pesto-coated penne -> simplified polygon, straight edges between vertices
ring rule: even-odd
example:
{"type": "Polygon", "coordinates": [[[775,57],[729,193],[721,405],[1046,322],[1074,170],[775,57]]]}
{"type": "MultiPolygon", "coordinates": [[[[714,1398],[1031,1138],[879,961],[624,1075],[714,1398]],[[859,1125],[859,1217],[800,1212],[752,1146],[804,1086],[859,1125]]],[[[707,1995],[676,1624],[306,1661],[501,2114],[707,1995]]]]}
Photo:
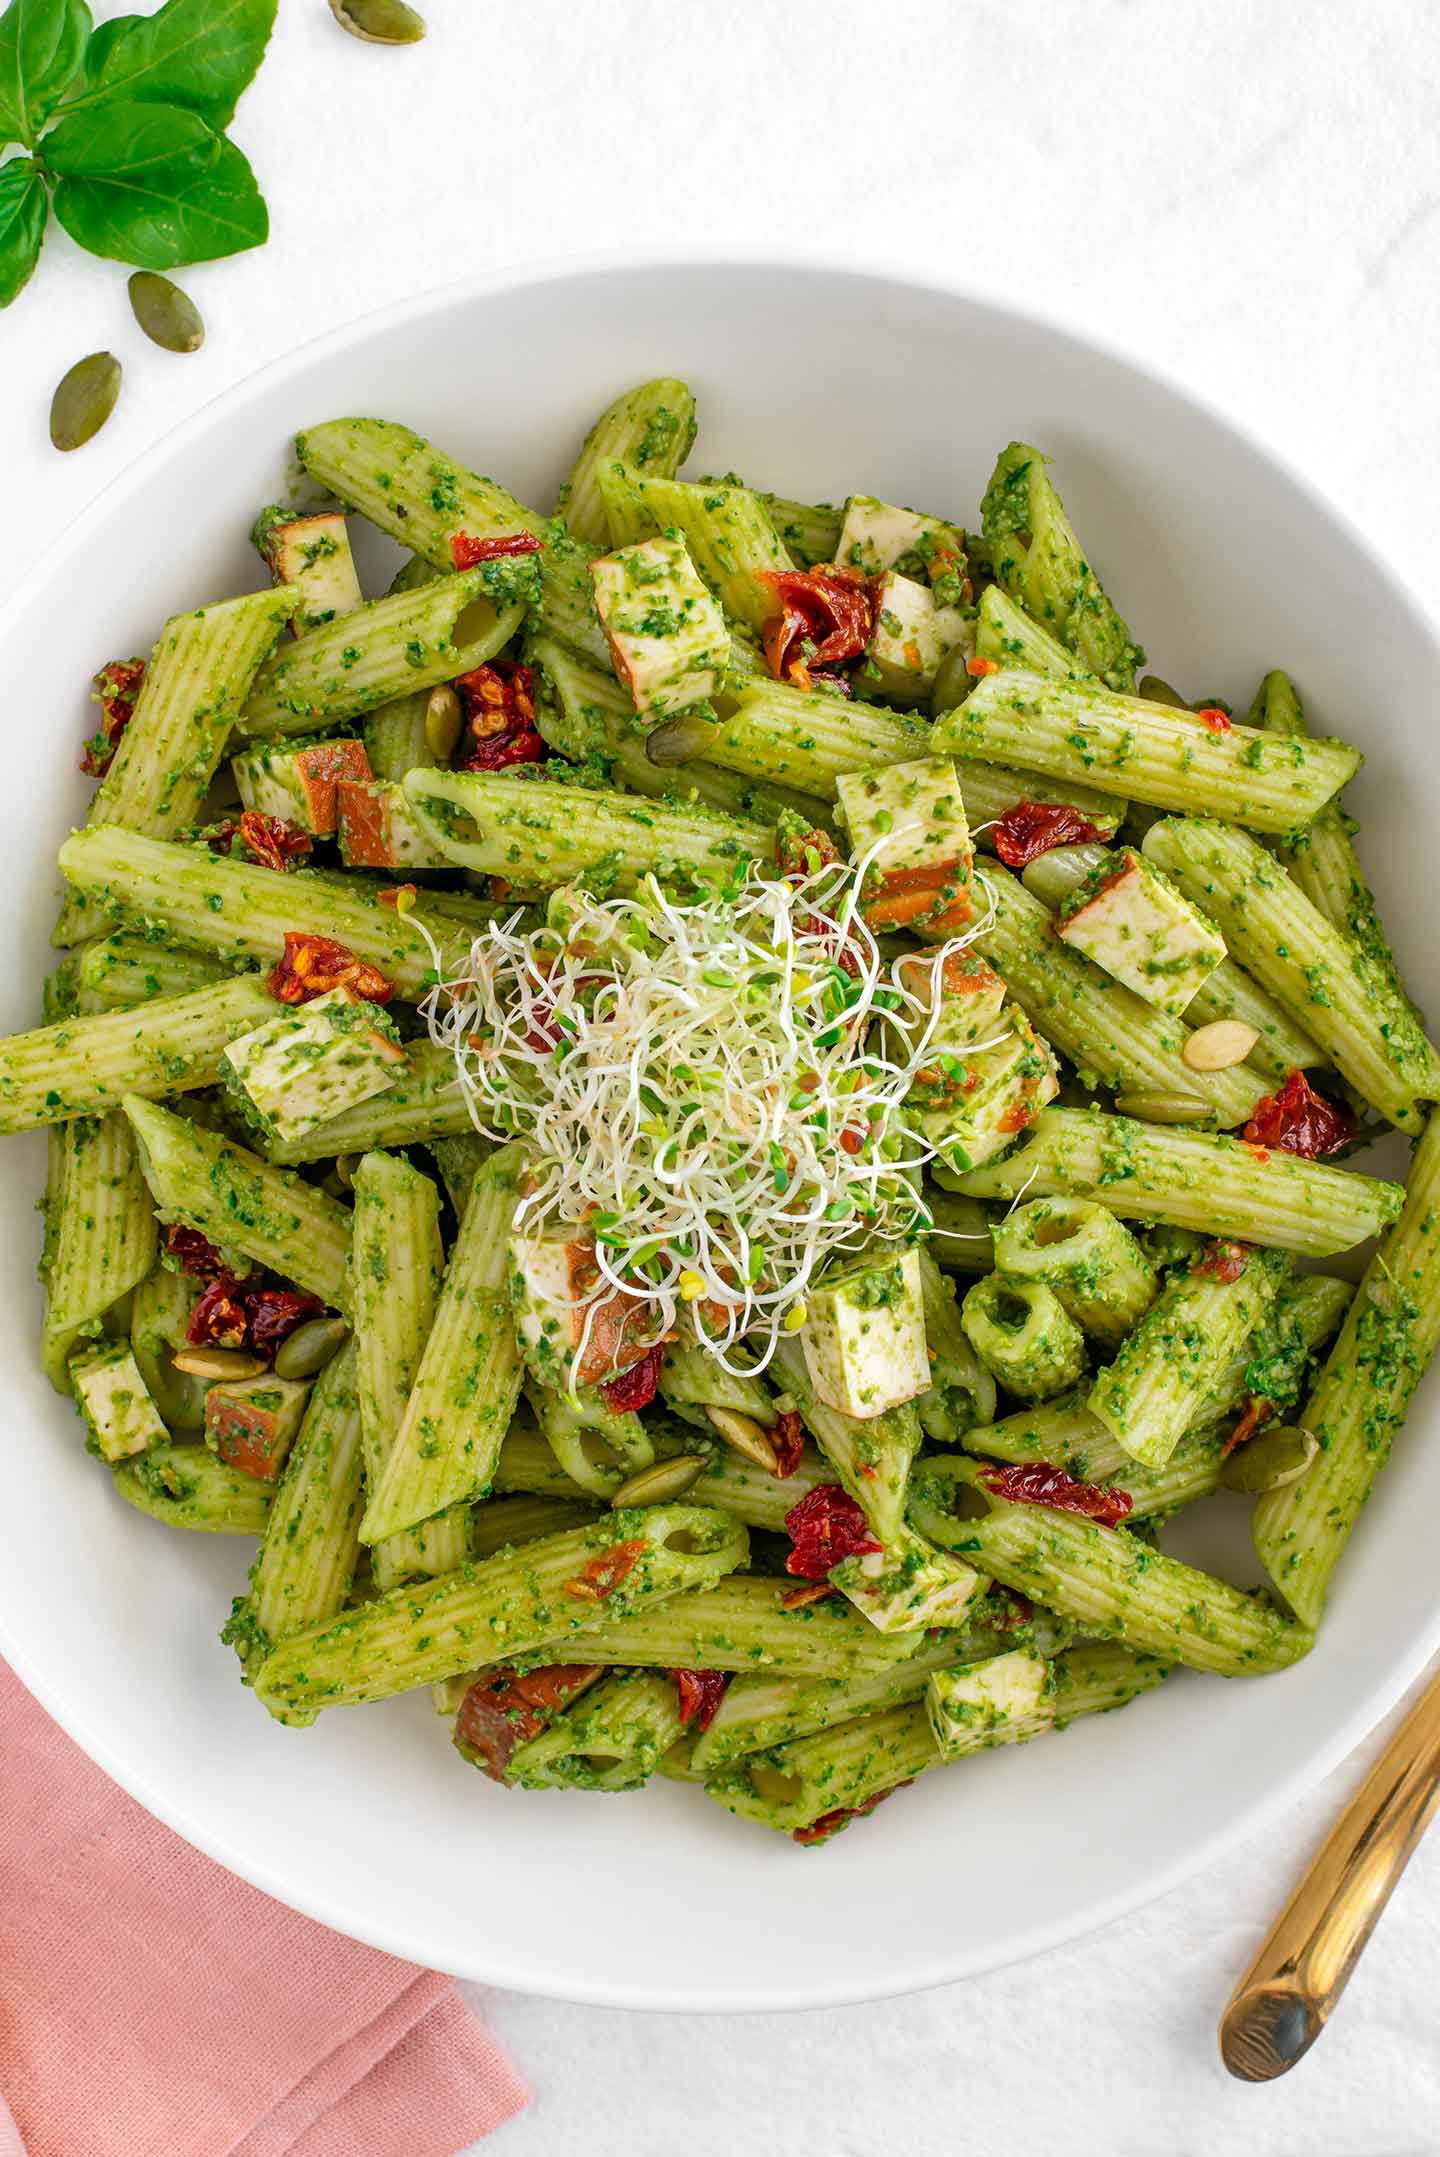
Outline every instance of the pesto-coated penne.
{"type": "Polygon", "coordinates": [[[276,1008],[258,977],[244,976],[136,1007],[69,1019],[29,1033],[0,1038],[0,1134],[86,1115],[103,1115],[128,1095],[167,1097],[214,1084],[227,1042],[271,1019],[276,1008]]]}
{"type": "MultiPolygon", "coordinates": [[[[979,601],[976,628],[976,654],[1002,668],[1010,667],[1057,679],[1092,678],[1087,667],[1060,640],[1043,627],[997,583],[987,586],[979,601]]],[[[1133,665],[1126,686],[1133,686],[1133,665]]]]}
{"type": "Polygon", "coordinates": [[[733,618],[758,632],[779,611],[772,577],[793,567],[762,501],[746,488],[725,482],[688,483],[612,460],[596,469],[596,485],[604,507],[611,547],[622,547],[661,533],[679,532],[698,570],[733,618]]]}
{"type": "Polygon", "coordinates": [[[222,959],[190,948],[166,938],[150,938],[134,933],[118,932],[87,941],[76,955],[78,983],[94,1010],[125,1010],[157,999],[177,996],[233,979],[234,970],[222,959]]]}
{"type": "Polygon", "coordinates": [[[695,398],[685,382],[672,378],[656,378],[624,392],[607,407],[589,431],[560,496],[559,512],[569,530],[579,539],[604,549],[610,546],[610,529],[598,477],[608,463],[621,462],[642,477],[673,477],[690,453],[696,434],[695,398]]]}
{"type": "Polygon", "coordinates": [[[1414,1133],[1422,1127],[1421,1105],[1440,1096],[1440,1069],[1409,1002],[1364,949],[1326,920],[1277,860],[1248,834],[1210,819],[1172,818],[1151,827],[1143,851],[1216,921],[1238,960],[1317,1041],[1361,1097],[1390,1121],[1414,1133]]]}
{"type": "Polygon", "coordinates": [[[226,1464],[205,1444],[155,1445],[112,1470],[115,1489],[128,1504],[171,1527],[205,1533],[258,1536],[264,1531],[276,1488],[273,1482],[256,1478],[226,1464]]]}
{"type": "Polygon", "coordinates": [[[367,713],[362,724],[366,753],[373,777],[380,782],[399,782],[410,769],[437,761],[426,735],[427,691],[415,691],[397,697],[367,713]]]}
{"type": "Polygon", "coordinates": [[[1024,1281],[996,1273],[982,1277],[969,1288],[961,1306],[961,1322],[973,1348],[1000,1385],[1019,1399],[1044,1400],[1065,1391],[1078,1382],[1087,1361],[1084,1336],[1052,1290],[1039,1280],[1024,1281]]]}
{"type": "Polygon", "coordinates": [[[986,1486],[984,1468],[958,1454],[927,1462],[916,1482],[910,1512],[918,1531],[1011,1588],[1069,1617],[1087,1633],[1118,1638],[1129,1646],[1224,1676],[1255,1675],[1285,1667],[1310,1651],[1314,1635],[1267,1603],[1163,1554],[1126,1531],[1040,1504],[1008,1502],[986,1486]]]}
{"type": "Polygon", "coordinates": [[[195,1228],[217,1245],[235,1251],[293,1281],[341,1311],[349,1311],[348,1264],[351,1219],[346,1209],[291,1171],[271,1166],[258,1156],[204,1128],[136,1096],[127,1096],[122,1105],[138,1140],[141,1167],[162,1219],[195,1228]]]}
{"type": "Polygon", "coordinates": [[[1014,1278],[1039,1281],[1050,1286],[1070,1317],[1087,1332],[1109,1343],[1120,1342],[1150,1307],[1158,1290],[1156,1269],[1135,1238],[1106,1207],[1093,1201],[1069,1198],[1041,1198],[1007,1211],[994,1228],[996,1272],[1014,1278]]]}
{"type": "Polygon", "coordinates": [[[597,1523],[473,1562],[440,1579],[390,1590],[353,1611],[302,1629],[279,1644],[254,1674],[256,1691],[281,1720],[308,1722],[322,1708],[388,1697],[500,1659],[513,1660],[552,1644],[580,1647],[592,1659],[586,1635],[666,1599],[710,1584],[745,1561],[748,1540],[742,1526],[712,1509],[677,1505],[612,1512],[597,1523]]]}
{"type": "MultiPolygon", "coordinates": [[[[423,906],[404,914],[382,903],[377,885],[303,870],[282,875],[257,863],[129,833],[119,826],[98,826],[72,835],[60,848],[60,868],[73,885],[127,925],[159,920],[181,941],[240,963],[276,964],[289,931],[323,935],[343,943],[357,957],[376,965],[404,996],[416,1001],[427,989],[436,962],[421,925],[430,927],[447,967],[467,954],[472,936],[423,906]]],[[[254,992],[256,983],[241,983],[242,992],[254,992]]]]}
{"type": "Polygon", "coordinates": [[[552,780],[522,780],[495,773],[420,769],[408,774],[404,791],[424,826],[450,859],[471,870],[501,876],[527,890],[551,889],[577,878],[587,878],[617,892],[631,891],[649,874],[686,884],[727,886],[738,878],[746,861],[769,861],[775,850],[771,825],[609,791],[584,789],[552,780]]]}
{"type": "Polygon", "coordinates": [[[668,1672],[633,1670],[613,1673],[582,1693],[580,1699],[536,1737],[515,1749],[505,1779],[530,1789],[566,1787],[611,1792],[640,1788],[654,1773],[663,1754],[679,1739],[683,1729],[676,1679],[668,1672]]]}
{"type": "Polygon", "coordinates": [[[1253,830],[1282,834],[1311,817],[1355,775],[1362,761],[1358,751],[1341,742],[1288,742],[1245,725],[1214,731],[1193,713],[1079,682],[1067,682],[1006,668],[982,679],[965,703],[936,722],[935,749],[961,758],[997,762],[1181,813],[1205,809],[1253,830]]]}
{"type": "Polygon", "coordinates": [[[358,1530],[363,1501],[363,1463],[355,1346],[348,1342],[319,1375],[272,1504],[250,1573],[248,1594],[236,1600],[223,1637],[233,1645],[247,1667],[286,1634],[340,1610],[349,1595],[360,1547],[358,1530]]]}
{"type": "Polygon", "coordinates": [[[1035,1194],[1095,1197],[1123,1218],[1154,1221],[1322,1257],[1352,1248],[1397,1217],[1403,1198],[1402,1186],[1328,1166],[1278,1149],[1254,1149],[1227,1136],[1146,1123],[1097,1110],[1050,1107],[1042,1111],[1015,1153],[952,1180],[964,1193],[989,1200],[1035,1194]]]}
{"type": "Polygon", "coordinates": [[[1080,543],[1046,470],[1047,457],[1029,445],[1015,440],[1001,453],[982,502],[982,526],[996,583],[1091,671],[1116,690],[1132,690],[1137,665],[1144,657],[1106,594],[1080,543]]]}
{"type": "Polygon", "coordinates": [[[916,1408],[924,1433],[935,1443],[955,1443],[973,1423],[987,1423],[993,1416],[996,1400],[995,1378],[976,1352],[963,1327],[954,1284],[942,1273],[929,1248],[921,1247],[920,1261],[927,1353],[931,1368],[932,1387],[917,1400],[916,1408]]]}
{"type": "Polygon", "coordinates": [[[55,1239],[46,1274],[47,1299],[42,1351],[46,1372],[58,1391],[69,1392],[67,1359],[80,1338],[98,1331],[102,1315],[150,1274],[157,1248],[154,1209],[141,1169],[131,1128],[123,1115],[113,1112],[100,1119],[76,1118],[63,1129],[64,1158],[56,1212],[55,1239]]]}
{"type": "Polygon", "coordinates": [[[1417,1147],[1401,1213],[1368,1265],[1334,1346],[1297,1421],[1319,1439],[1320,1451],[1301,1479],[1259,1498],[1253,1525],[1256,1552],[1282,1598],[1304,1623],[1318,1625],[1336,1564],[1402,1424],[1412,1396],[1440,1344],[1440,1117],[1432,1116],[1417,1147]]]}
{"type": "MultiPolygon", "coordinates": [[[[396,1359],[390,1359],[398,1421],[385,1456],[375,1460],[361,1537],[370,1544],[485,1494],[492,1480],[499,1451],[520,1391],[520,1358],[506,1285],[507,1237],[518,1198],[524,1150],[510,1145],[492,1154],[478,1173],[416,1358],[406,1356],[403,1380],[396,1359]]],[[[396,1236],[395,1163],[373,1182],[366,1167],[387,1157],[369,1155],[356,1174],[356,1247],[370,1254],[375,1289],[360,1287],[361,1266],[357,1257],[357,1326],[361,1326],[362,1297],[381,1324],[379,1307],[407,1294],[408,1268],[396,1236]]]]}

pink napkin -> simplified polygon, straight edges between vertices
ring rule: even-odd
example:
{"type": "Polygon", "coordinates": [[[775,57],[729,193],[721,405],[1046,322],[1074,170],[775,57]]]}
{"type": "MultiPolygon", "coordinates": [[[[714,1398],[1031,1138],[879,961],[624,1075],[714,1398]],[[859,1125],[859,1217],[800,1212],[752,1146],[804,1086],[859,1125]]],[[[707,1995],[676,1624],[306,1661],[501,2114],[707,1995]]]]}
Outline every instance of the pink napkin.
{"type": "Polygon", "coordinates": [[[286,1908],[223,1870],[145,1812],[90,1762],[0,1664],[0,2157],[192,2157],[451,2157],[522,2109],[528,2092],[446,1978],[353,1942],[286,1908]]]}

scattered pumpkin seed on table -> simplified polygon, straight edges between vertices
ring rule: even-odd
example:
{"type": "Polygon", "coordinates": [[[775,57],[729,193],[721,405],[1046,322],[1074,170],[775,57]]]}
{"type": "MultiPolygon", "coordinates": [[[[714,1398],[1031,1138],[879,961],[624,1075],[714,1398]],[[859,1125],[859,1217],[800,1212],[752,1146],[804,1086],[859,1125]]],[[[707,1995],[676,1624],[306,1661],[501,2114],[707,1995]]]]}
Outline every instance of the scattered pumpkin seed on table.
{"type": "Polygon", "coordinates": [[[98,352],[81,359],[66,373],[53,394],[50,415],[50,436],[55,449],[67,452],[83,447],[100,431],[115,407],[122,381],[122,365],[112,353],[98,352]]]}
{"type": "Polygon", "coordinates": [[[353,36],[364,41],[385,45],[413,44],[424,38],[427,27],[424,18],[402,0],[329,0],[331,11],[338,23],[353,36]]]}
{"type": "Polygon", "coordinates": [[[168,278],[155,272],[138,271],[128,279],[128,291],[133,313],[143,332],[158,346],[173,353],[188,354],[199,350],[205,339],[205,325],[198,309],[188,294],[168,278]]]}

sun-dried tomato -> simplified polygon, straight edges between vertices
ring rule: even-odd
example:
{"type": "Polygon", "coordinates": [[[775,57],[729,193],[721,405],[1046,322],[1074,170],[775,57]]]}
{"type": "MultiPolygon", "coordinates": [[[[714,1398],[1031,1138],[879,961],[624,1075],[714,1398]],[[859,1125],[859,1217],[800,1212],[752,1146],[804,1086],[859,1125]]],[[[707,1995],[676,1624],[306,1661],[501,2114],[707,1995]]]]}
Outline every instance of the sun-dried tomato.
{"type": "Polygon", "coordinates": [[[837,1592],[826,1579],[815,1582],[808,1582],[785,1593],[781,1599],[781,1606],[786,1612],[806,1607],[831,1598],[837,1592]]]}
{"type": "Polygon", "coordinates": [[[986,1465],[980,1472],[981,1485],[1008,1502],[1040,1505],[1081,1515],[1108,1526],[1115,1526],[1131,1512],[1133,1502],[1130,1493],[1117,1487],[1091,1484],[1074,1478],[1061,1469],[1041,1461],[1000,1466],[986,1465]]]}
{"type": "Polygon", "coordinates": [[[577,1576],[562,1583],[564,1592],[579,1600],[597,1602],[605,1599],[623,1584],[651,1546],[647,1538],[641,1537],[612,1545],[587,1563],[577,1576]]]}
{"type": "Polygon", "coordinates": [[[768,1434],[777,1460],[774,1472],[777,1479],[783,1480],[794,1473],[803,1454],[806,1438],[804,1427],[799,1413],[792,1410],[781,1412],[768,1434]]]}
{"type": "Polygon", "coordinates": [[[798,830],[777,828],[775,847],[777,867],[783,877],[800,879],[838,861],[840,854],[833,838],[823,829],[798,830]]]}
{"type": "Polygon", "coordinates": [[[1216,735],[1222,735],[1233,731],[1232,721],[1221,707],[1210,706],[1201,708],[1194,713],[1199,722],[1216,735]]]}
{"type": "Polygon", "coordinates": [[[239,838],[246,851],[262,865],[283,873],[295,860],[313,852],[313,840],[300,826],[286,819],[246,809],[239,818],[239,838]]]}
{"type": "Polygon", "coordinates": [[[393,998],[395,987],[374,965],[358,959],[344,944],[326,937],[302,932],[285,932],[283,956],[267,980],[270,995],[286,1005],[300,1005],[345,985],[363,999],[382,1004],[393,998]]]}
{"type": "Polygon", "coordinates": [[[1275,1412],[1275,1404],[1262,1395],[1250,1395],[1241,1415],[1221,1448],[1222,1458],[1249,1441],[1264,1424],[1272,1418],[1275,1412]]]}
{"type": "Polygon", "coordinates": [[[499,660],[478,667],[454,682],[464,707],[472,745],[455,768],[471,771],[498,770],[515,764],[544,762],[547,748],[537,726],[533,670],[521,662],[499,660]]]}
{"type": "Polygon", "coordinates": [[[245,1347],[249,1333],[249,1319],[242,1285],[232,1274],[222,1273],[208,1282],[192,1310],[186,1330],[186,1341],[192,1345],[217,1345],[229,1348],[245,1347]]]}
{"type": "Polygon", "coordinates": [[[246,1288],[242,1289],[242,1298],[249,1322],[251,1343],[258,1354],[271,1354],[301,1323],[323,1314],[325,1307],[323,1300],[314,1294],[274,1287],[246,1288]]]}
{"type": "Polygon", "coordinates": [[[812,687],[811,667],[839,664],[862,656],[874,632],[876,601],[872,588],[860,571],[824,564],[807,571],[765,572],[765,580],[777,591],[782,610],[763,626],[762,636],[766,658],[774,677],[802,688],[812,687]]]}
{"type": "Polygon", "coordinates": [[[697,1732],[702,1733],[708,1729],[718,1710],[730,1681],[730,1673],[707,1669],[673,1669],[671,1674],[675,1681],[679,1697],[679,1717],[682,1727],[694,1722],[697,1732]]]}
{"type": "Polygon", "coordinates": [[[203,1280],[214,1279],[229,1272],[222,1254],[199,1230],[173,1223],[165,1231],[165,1253],[175,1260],[183,1271],[203,1280]]]}
{"type": "Polygon", "coordinates": [[[1252,1254],[1249,1246],[1229,1239],[1214,1239],[1206,1245],[1203,1255],[1195,1260],[1192,1267],[1194,1273],[1207,1276],[1224,1285],[1233,1284],[1243,1276],[1252,1254]]]}
{"type": "Polygon", "coordinates": [[[520,1674],[505,1667],[470,1685],[462,1700],[453,1732],[453,1742],[466,1758],[495,1780],[502,1780],[516,1747],[531,1740],[599,1676],[603,1666],[559,1664],[520,1674]]]}
{"type": "Polygon", "coordinates": [[[877,1793],[856,1806],[834,1808],[807,1825],[793,1831],[792,1838],[798,1845],[809,1846],[824,1842],[851,1822],[869,1814],[886,1798],[898,1790],[908,1786],[912,1778],[907,1778],[877,1793]]]}
{"type": "Polygon", "coordinates": [[[542,542],[536,535],[527,531],[500,537],[482,538],[462,531],[452,536],[450,542],[451,559],[457,572],[464,572],[491,560],[528,555],[541,551],[542,542]]]}
{"type": "Polygon", "coordinates": [[[637,1411],[647,1407],[656,1397],[664,1354],[664,1344],[660,1343],[649,1349],[639,1360],[601,1387],[601,1396],[607,1407],[618,1413],[637,1411]]]}
{"type": "Polygon", "coordinates": [[[1002,862],[1013,869],[1022,869],[1041,855],[1059,846],[1099,841],[1102,831],[1069,804],[1020,800],[995,823],[993,830],[994,849],[1002,862]]]}
{"type": "Polygon", "coordinates": [[[1292,1070],[1279,1090],[1261,1100],[1243,1131],[1243,1140],[1253,1146],[1276,1147],[1311,1160],[1333,1153],[1354,1138],[1357,1127],[1354,1116],[1311,1087],[1303,1070],[1292,1070]]]}
{"type": "Polygon", "coordinates": [[[787,1573],[808,1580],[824,1580],[835,1566],[851,1556],[878,1553],[883,1549],[859,1504],[837,1484],[825,1484],[810,1491],[787,1512],[784,1524],[794,1546],[786,1560],[787,1573]]]}
{"type": "Polygon", "coordinates": [[[93,678],[92,693],[102,710],[101,726],[86,744],[80,763],[81,771],[95,778],[103,777],[108,770],[120,741],[132,717],[146,670],[146,660],[135,658],[130,660],[110,662],[93,678]]]}

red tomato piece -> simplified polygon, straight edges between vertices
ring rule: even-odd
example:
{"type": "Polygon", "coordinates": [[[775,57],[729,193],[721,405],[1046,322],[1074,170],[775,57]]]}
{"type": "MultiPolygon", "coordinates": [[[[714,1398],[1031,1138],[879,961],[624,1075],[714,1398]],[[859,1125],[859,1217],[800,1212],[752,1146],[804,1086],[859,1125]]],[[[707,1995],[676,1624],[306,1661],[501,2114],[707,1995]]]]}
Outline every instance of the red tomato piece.
{"type": "Polygon", "coordinates": [[[660,1343],[650,1349],[636,1362],[600,1388],[606,1406],[619,1413],[637,1411],[649,1405],[657,1395],[665,1344],[660,1343]]]}
{"type": "Polygon", "coordinates": [[[823,1814],[806,1826],[793,1831],[792,1840],[803,1846],[811,1846],[827,1840],[854,1820],[868,1815],[886,1798],[898,1790],[908,1786],[911,1778],[907,1778],[887,1789],[876,1793],[855,1807],[840,1807],[823,1814]]]}
{"type": "Polygon", "coordinates": [[[482,538],[462,531],[453,535],[450,541],[450,553],[456,571],[463,572],[492,560],[527,555],[541,550],[542,541],[529,531],[498,537],[482,538]]]}
{"type": "Polygon", "coordinates": [[[1233,1451],[1250,1440],[1256,1433],[1274,1414],[1274,1404],[1263,1396],[1251,1394],[1241,1415],[1222,1446],[1222,1457],[1226,1457],[1233,1451]]]}
{"type": "Polygon", "coordinates": [[[257,1353],[269,1355],[303,1322],[323,1314],[325,1306],[321,1298],[313,1294],[275,1287],[244,1287],[240,1293],[249,1323],[250,1341],[257,1353]]]}
{"type": "Polygon", "coordinates": [[[1232,722],[1227,714],[1218,707],[1205,707],[1196,711],[1195,715],[1202,725],[1217,735],[1222,735],[1233,731],[1232,722]]]}
{"type": "Polygon", "coordinates": [[[826,1580],[832,1568],[851,1556],[877,1553],[883,1550],[859,1504],[837,1484],[826,1484],[810,1491],[785,1514],[785,1526],[794,1546],[787,1559],[786,1570],[794,1576],[813,1581],[826,1580]]]}
{"type": "Polygon", "coordinates": [[[715,1717],[730,1681],[730,1674],[708,1669],[697,1670],[677,1669],[670,1672],[675,1681],[679,1697],[679,1713],[682,1726],[687,1726],[693,1721],[698,1733],[706,1731],[715,1717]]]}
{"type": "Polygon", "coordinates": [[[108,771],[116,750],[132,717],[148,663],[139,657],[127,661],[109,662],[94,678],[92,688],[102,714],[101,726],[86,744],[79,767],[87,775],[100,778],[108,771]]]}
{"type": "Polygon", "coordinates": [[[175,1259],[183,1271],[206,1281],[227,1274],[228,1269],[220,1252],[199,1230],[173,1223],[165,1229],[165,1248],[167,1255],[175,1259]]]}
{"type": "Polygon", "coordinates": [[[249,1323],[242,1284],[231,1274],[223,1272],[208,1282],[191,1313],[186,1332],[186,1341],[192,1345],[217,1345],[229,1348],[244,1348],[248,1339],[249,1323]]]}
{"type": "Polygon", "coordinates": [[[802,831],[780,827],[776,835],[776,862],[781,874],[788,878],[800,879],[839,860],[838,848],[830,834],[819,828],[802,831]]]}
{"type": "Polygon", "coordinates": [[[601,1602],[623,1585],[650,1547],[648,1539],[641,1537],[613,1545],[601,1552],[584,1566],[579,1575],[563,1583],[564,1592],[581,1601],[601,1602]]]}
{"type": "Polygon", "coordinates": [[[1241,1137],[1252,1146],[1278,1148],[1312,1160],[1333,1153],[1354,1137],[1357,1127],[1354,1116],[1311,1087],[1303,1070],[1291,1071],[1280,1089],[1259,1102],[1241,1137]]]}
{"type": "Polygon", "coordinates": [[[535,1736],[601,1675],[603,1666],[559,1664],[520,1674],[505,1668],[493,1672],[469,1686],[457,1714],[452,1740],[465,1758],[495,1780],[502,1780],[515,1749],[535,1736]]]}
{"type": "Polygon", "coordinates": [[[229,854],[237,837],[248,854],[259,864],[280,872],[289,868],[295,860],[312,853],[313,843],[308,833],[289,820],[248,810],[241,813],[237,825],[224,824],[208,839],[211,851],[229,854]]]}
{"type": "Polygon", "coordinates": [[[533,670],[519,662],[496,660],[458,678],[454,684],[464,706],[473,746],[457,762],[456,769],[475,771],[496,770],[517,764],[545,762],[546,746],[537,728],[533,670]]]}
{"type": "Polygon", "coordinates": [[[1097,841],[1103,836],[1099,829],[1069,804],[1020,800],[995,823],[993,834],[996,853],[1007,866],[1019,870],[1054,847],[1097,841]]]}
{"type": "Polygon", "coordinates": [[[794,1411],[785,1411],[779,1415],[769,1434],[776,1457],[775,1477],[779,1480],[784,1480],[794,1473],[804,1452],[806,1436],[800,1415],[794,1411]]]}
{"type": "Polygon", "coordinates": [[[383,1005],[395,995],[394,985],[374,966],[358,959],[343,943],[322,936],[299,932],[285,932],[283,956],[267,980],[268,992],[281,1003],[297,1006],[345,985],[357,996],[383,1005]]]}
{"type": "Polygon", "coordinates": [[[807,689],[813,686],[812,669],[860,658],[873,636],[876,602],[872,589],[859,571],[826,564],[808,571],[766,572],[765,578],[781,600],[781,611],[763,626],[762,636],[766,658],[774,677],[807,689]]]}
{"type": "Polygon", "coordinates": [[[1108,1526],[1115,1526],[1131,1512],[1133,1502],[1129,1493],[1113,1486],[1101,1486],[1080,1481],[1059,1468],[1040,1462],[983,1467],[979,1476],[983,1486],[1008,1502],[1040,1505],[1081,1515],[1108,1526]]]}
{"type": "Polygon", "coordinates": [[[1250,1246],[1228,1239],[1213,1239],[1206,1247],[1203,1255],[1194,1262],[1192,1270],[1196,1273],[1208,1276],[1223,1284],[1233,1284],[1243,1276],[1251,1255],[1250,1246]]]}
{"type": "Polygon", "coordinates": [[[815,1582],[808,1582],[787,1592],[781,1599],[781,1608],[787,1611],[804,1608],[832,1597],[836,1592],[826,1579],[815,1582]]]}

